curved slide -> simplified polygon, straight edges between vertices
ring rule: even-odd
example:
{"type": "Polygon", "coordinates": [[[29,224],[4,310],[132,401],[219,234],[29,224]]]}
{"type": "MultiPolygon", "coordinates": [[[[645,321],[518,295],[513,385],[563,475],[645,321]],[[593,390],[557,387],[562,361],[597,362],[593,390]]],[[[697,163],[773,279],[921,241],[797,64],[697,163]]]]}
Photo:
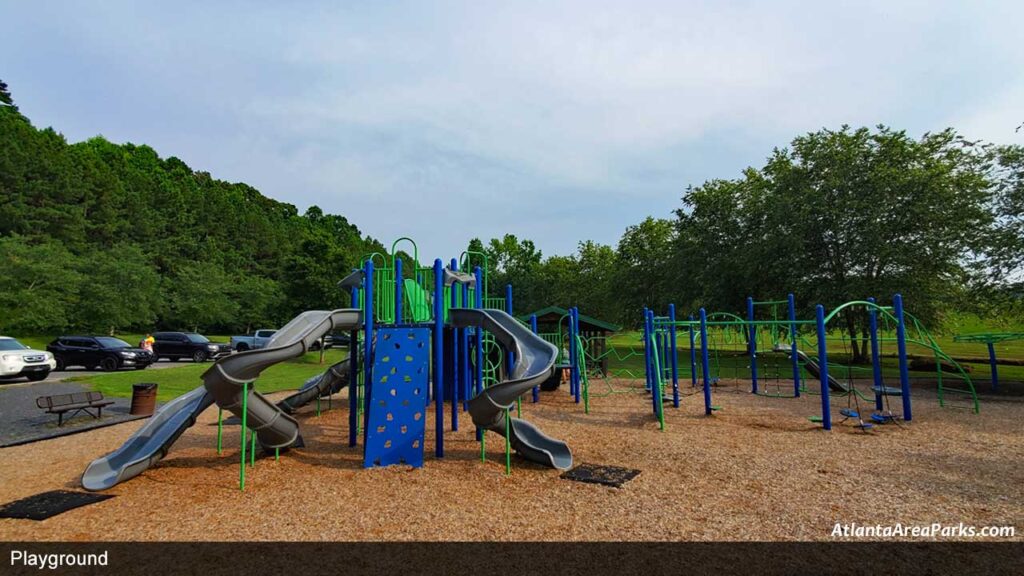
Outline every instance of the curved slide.
{"type": "MultiPolygon", "coordinates": [[[[812,359],[802,351],[797,348],[796,353],[803,364],[808,373],[815,378],[820,379],[820,370],[816,361],[812,359]]],[[[828,376],[828,382],[830,389],[841,392],[849,392],[849,388],[844,384],[835,379],[830,373],[828,376]]],[[[789,346],[777,346],[773,351],[791,353],[793,349],[789,346]]]]}
{"type": "Polygon", "coordinates": [[[450,323],[457,327],[478,327],[488,330],[505,349],[514,353],[516,362],[510,378],[484,390],[469,402],[469,411],[475,425],[508,437],[513,448],[528,460],[562,470],[571,468],[573,460],[570,449],[564,442],[548,437],[534,425],[524,420],[513,418],[508,419],[511,430],[506,430],[506,410],[511,409],[517,398],[549,378],[553,372],[558,351],[555,346],[545,341],[505,312],[493,309],[450,309],[450,323]]]}
{"type": "MultiPolygon", "coordinates": [[[[300,356],[324,335],[334,330],[358,328],[362,321],[361,311],[357,309],[342,309],[331,311],[305,311],[276,332],[265,348],[238,353],[220,360],[202,375],[206,389],[220,407],[241,418],[243,402],[243,385],[256,380],[265,368],[286,360],[300,356]]],[[[298,437],[298,422],[250,386],[244,402],[247,408],[246,423],[249,428],[255,431],[261,444],[267,449],[289,447],[298,437]]]]}
{"type": "MultiPolygon", "coordinates": [[[[220,359],[202,375],[204,385],[166,404],[119,449],[92,462],[82,476],[82,486],[88,490],[104,490],[141,473],[164,457],[172,445],[186,429],[193,425],[197,416],[214,402],[237,416],[241,416],[243,384],[254,381],[264,369],[274,364],[302,355],[323,335],[333,330],[358,328],[363,318],[359,309],[341,309],[332,311],[310,311],[302,313],[277,332],[266,348],[238,353],[220,359]]],[[[278,448],[290,446],[298,437],[298,422],[250,387],[247,399],[247,425],[255,431],[264,448],[278,448]]]]}
{"type": "Polygon", "coordinates": [[[349,384],[350,372],[350,360],[347,358],[329,367],[325,372],[313,377],[306,381],[299,391],[281,401],[277,405],[280,409],[289,414],[293,414],[300,408],[318,398],[337,393],[349,384]]]}
{"type": "Polygon", "coordinates": [[[82,477],[82,484],[85,489],[93,491],[108,489],[139,474],[163,458],[171,446],[185,430],[192,426],[200,413],[213,404],[213,400],[204,387],[200,386],[164,405],[143,427],[138,430],[117,450],[92,462],[85,471],[82,477]]]}

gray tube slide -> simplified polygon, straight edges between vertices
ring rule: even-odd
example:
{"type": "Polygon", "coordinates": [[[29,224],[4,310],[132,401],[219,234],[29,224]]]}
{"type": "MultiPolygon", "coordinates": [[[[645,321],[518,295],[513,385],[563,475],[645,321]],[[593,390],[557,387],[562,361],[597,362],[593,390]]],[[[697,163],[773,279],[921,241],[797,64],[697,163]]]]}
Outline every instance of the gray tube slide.
{"type": "Polygon", "coordinates": [[[164,457],[171,446],[183,432],[194,424],[196,417],[213,403],[213,398],[209,395],[204,387],[199,387],[166,404],[141,428],[137,431],[117,450],[92,462],[83,473],[82,484],[85,489],[95,491],[108,489],[139,474],[164,457]]]}
{"type": "Polygon", "coordinates": [[[506,430],[506,410],[511,409],[517,398],[549,378],[553,371],[558,352],[556,347],[542,339],[505,312],[493,309],[450,309],[450,323],[457,327],[480,327],[492,333],[503,348],[514,353],[516,362],[509,379],[485,389],[469,402],[469,411],[475,425],[508,437],[512,447],[528,460],[559,469],[569,469],[572,465],[573,459],[570,449],[564,442],[548,437],[534,425],[524,420],[513,418],[509,420],[511,430],[506,430]]]}
{"type": "Polygon", "coordinates": [[[293,414],[300,408],[318,398],[336,393],[348,385],[350,376],[350,363],[348,357],[330,367],[324,372],[313,377],[306,381],[299,391],[279,402],[277,406],[288,414],[293,414]]]}
{"type": "MultiPolygon", "coordinates": [[[[218,406],[241,418],[243,401],[243,385],[256,380],[263,370],[270,366],[302,355],[325,334],[335,330],[350,330],[358,328],[363,320],[360,309],[341,309],[332,311],[305,311],[276,332],[265,348],[237,353],[219,360],[202,375],[206,389],[218,406]]],[[[298,437],[298,422],[250,386],[245,402],[247,408],[246,425],[255,431],[260,442],[267,449],[289,447],[298,437]]]]}
{"type": "MultiPolygon", "coordinates": [[[[106,490],[139,474],[163,458],[184,431],[193,425],[197,416],[214,402],[241,417],[242,383],[253,382],[266,367],[303,354],[323,335],[333,330],[358,328],[362,317],[359,309],[343,309],[332,311],[310,311],[301,314],[276,333],[266,348],[239,353],[220,359],[202,375],[204,385],[166,404],[119,449],[92,462],[82,475],[82,486],[88,490],[106,490]]],[[[247,425],[255,429],[261,442],[268,448],[287,447],[298,437],[298,423],[250,387],[247,403],[247,425]]]]}
{"type": "MultiPolygon", "coordinates": [[[[797,349],[796,353],[798,357],[804,364],[805,369],[815,378],[820,379],[820,370],[817,363],[801,350],[797,349]]],[[[841,392],[849,392],[848,387],[834,378],[830,373],[828,376],[828,382],[830,389],[841,392]]],[[[781,352],[792,353],[792,347],[781,345],[775,347],[773,351],[781,352]]]]}

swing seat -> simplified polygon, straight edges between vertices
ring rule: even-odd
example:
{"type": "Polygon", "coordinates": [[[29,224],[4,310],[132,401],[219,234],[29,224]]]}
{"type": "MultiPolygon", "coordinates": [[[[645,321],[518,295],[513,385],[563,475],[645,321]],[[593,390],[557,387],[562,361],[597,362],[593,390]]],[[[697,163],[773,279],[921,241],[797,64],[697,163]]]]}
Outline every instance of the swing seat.
{"type": "Polygon", "coordinates": [[[711,410],[714,411],[720,411],[722,408],[719,406],[711,406],[711,410]]]}
{"type": "Polygon", "coordinates": [[[891,396],[902,396],[902,389],[894,387],[883,386],[881,387],[872,387],[872,391],[876,394],[891,396]]]}
{"type": "Polygon", "coordinates": [[[862,422],[854,426],[863,430],[867,430],[872,429],[874,425],[870,423],[862,422]]]}
{"type": "Polygon", "coordinates": [[[841,415],[847,418],[859,418],[859,412],[849,409],[845,408],[840,410],[841,415]]]}
{"type": "Polygon", "coordinates": [[[810,422],[817,423],[821,423],[824,419],[820,416],[811,416],[808,418],[810,422]]]}
{"type": "Polygon", "coordinates": [[[898,416],[896,415],[891,415],[875,413],[870,416],[871,420],[879,424],[884,424],[888,423],[895,422],[898,416]]]}
{"type": "Polygon", "coordinates": [[[720,379],[718,377],[714,377],[709,379],[709,384],[713,385],[717,385],[720,379]]]}

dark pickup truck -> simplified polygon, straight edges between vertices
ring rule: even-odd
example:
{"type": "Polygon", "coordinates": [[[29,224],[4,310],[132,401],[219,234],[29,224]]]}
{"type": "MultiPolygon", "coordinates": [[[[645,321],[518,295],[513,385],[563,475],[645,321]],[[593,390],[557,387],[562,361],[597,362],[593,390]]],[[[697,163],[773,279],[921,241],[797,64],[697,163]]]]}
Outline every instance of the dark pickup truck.
{"type": "Polygon", "coordinates": [[[184,332],[158,332],[153,334],[154,340],[153,349],[157,360],[165,358],[171,361],[176,361],[181,358],[189,358],[195,362],[200,363],[210,359],[216,359],[232,352],[230,344],[215,343],[200,334],[184,332]]]}

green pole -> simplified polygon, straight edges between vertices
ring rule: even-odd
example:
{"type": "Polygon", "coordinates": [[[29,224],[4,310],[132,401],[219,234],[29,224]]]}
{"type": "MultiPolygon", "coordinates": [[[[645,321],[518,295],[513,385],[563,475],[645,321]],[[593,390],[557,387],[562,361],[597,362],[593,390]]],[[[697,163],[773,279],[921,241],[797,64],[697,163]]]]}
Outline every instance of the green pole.
{"type": "Polygon", "coordinates": [[[321,403],[319,395],[316,400],[316,414],[318,418],[321,414],[321,403]]]}
{"type": "Polygon", "coordinates": [[[275,461],[278,461],[279,459],[279,448],[275,448],[275,461]]]}
{"type": "Polygon", "coordinates": [[[245,485],[245,471],[247,440],[247,400],[248,382],[243,385],[242,413],[241,434],[241,448],[240,471],[240,490],[244,491],[245,485]]]}
{"type": "Polygon", "coordinates": [[[257,435],[254,429],[251,433],[251,442],[250,457],[251,461],[250,464],[253,468],[255,465],[256,445],[257,435]]]}
{"type": "Polygon", "coordinates": [[[222,417],[223,409],[219,407],[218,410],[218,419],[217,442],[217,454],[221,455],[223,446],[222,442],[223,426],[223,419],[222,417]]]}

